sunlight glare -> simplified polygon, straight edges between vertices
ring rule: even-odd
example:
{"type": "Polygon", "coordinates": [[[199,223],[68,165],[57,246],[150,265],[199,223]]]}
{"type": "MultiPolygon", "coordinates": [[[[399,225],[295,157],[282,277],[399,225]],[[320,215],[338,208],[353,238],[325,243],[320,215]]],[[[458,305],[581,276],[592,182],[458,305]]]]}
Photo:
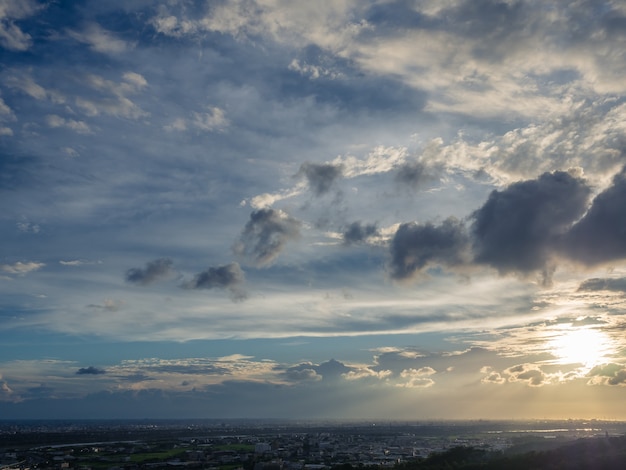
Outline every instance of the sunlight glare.
{"type": "Polygon", "coordinates": [[[607,334],[596,329],[588,328],[579,328],[575,329],[562,330],[560,334],[552,338],[549,342],[549,350],[558,358],[557,362],[561,364],[572,364],[579,363],[589,368],[607,361],[607,355],[612,351],[611,340],[607,334]]]}

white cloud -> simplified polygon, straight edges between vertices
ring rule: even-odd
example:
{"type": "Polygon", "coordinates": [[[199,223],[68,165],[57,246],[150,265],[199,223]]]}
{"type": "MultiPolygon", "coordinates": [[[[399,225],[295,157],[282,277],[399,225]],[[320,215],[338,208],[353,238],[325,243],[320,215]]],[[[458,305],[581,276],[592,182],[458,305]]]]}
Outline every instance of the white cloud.
{"type": "Polygon", "coordinates": [[[334,165],[342,165],[344,169],[342,174],[347,178],[352,178],[365,175],[372,175],[389,172],[406,162],[408,155],[408,149],[404,147],[389,147],[377,146],[368,153],[364,158],[360,158],[349,155],[336,157],[331,163],[334,165]]]}
{"type": "MultiPolygon", "coordinates": [[[[435,27],[403,26],[392,30],[364,19],[373,4],[345,0],[337,2],[319,2],[267,0],[239,0],[211,6],[203,18],[190,17],[184,8],[164,8],[152,23],[160,33],[174,36],[195,35],[208,31],[230,34],[237,38],[260,35],[297,48],[313,45],[356,64],[365,72],[377,76],[392,76],[415,88],[429,92],[427,109],[487,117],[499,116],[536,118],[557,114],[564,108],[562,84],[544,78],[562,71],[577,71],[579,84],[600,94],[621,93],[626,89],[623,81],[625,40],[622,35],[611,35],[601,20],[582,25],[576,9],[551,2],[540,8],[528,2],[518,5],[521,11],[507,4],[502,7],[512,27],[503,32],[493,16],[487,16],[470,5],[454,2],[442,2],[435,7],[425,3],[407,6],[416,17],[421,17],[435,27]],[[588,41],[563,40],[573,30],[590,27],[588,41]],[[480,21],[485,22],[480,32],[472,30],[480,21]],[[458,28],[457,22],[464,22],[465,28],[458,28]],[[486,42],[492,45],[485,51],[486,42]],[[518,27],[522,20],[526,27],[518,27]]],[[[314,79],[332,73],[322,68],[295,60],[289,67],[314,79]]]]}
{"type": "MultiPolygon", "coordinates": [[[[303,193],[307,189],[307,185],[304,181],[299,183],[293,188],[281,191],[273,194],[267,193],[252,197],[249,201],[251,207],[255,209],[259,209],[271,207],[277,202],[297,196],[303,193]]],[[[248,201],[244,201],[245,205],[248,201]]]]}
{"type": "Polygon", "coordinates": [[[49,93],[43,87],[36,83],[30,75],[26,74],[20,74],[18,75],[10,75],[6,81],[10,87],[19,89],[36,100],[44,100],[49,97],[49,93]]]}
{"type": "Polygon", "coordinates": [[[22,31],[19,26],[14,22],[32,16],[45,7],[33,0],[3,0],[0,4],[0,45],[7,49],[18,51],[24,51],[29,49],[32,44],[32,39],[30,35],[22,31]]]}
{"type": "Polygon", "coordinates": [[[181,118],[177,118],[169,124],[164,126],[165,131],[183,131],[187,130],[187,124],[185,119],[181,118]]]}
{"type": "Polygon", "coordinates": [[[332,70],[322,67],[318,65],[312,65],[305,62],[302,62],[297,59],[293,59],[291,63],[289,64],[288,69],[297,72],[314,80],[323,77],[333,79],[337,78],[341,74],[332,70]]]}
{"type": "Polygon", "coordinates": [[[211,132],[214,131],[220,131],[227,127],[229,123],[225,116],[225,114],[223,110],[217,107],[211,107],[208,112],[199,113],[195,112],[192,113],[193,118],[191,122],[193,126],[199,129],[211,132]]]}
{"type": "Polygon", "coordinates": [[[27,222],[21,222],[17,223],[17,225],[19,232],[29,233],[39,233],[41,228],[38,224],[34,224],[27,222]]]}
{"type": "Polygon", "coordinates": [[[125,72],[122,77],[124,81],[133,85],[137,89],[141,89],[147,86],[148,84],[147,80],[142,75],[135,72],[125,72]]]}
{"type": "Polygon", "coordinates": [[[178,19],[176,16],[170,15],[166,15],[153,18],[151,22],[157,32],[170,36],[179,37],[193,33],[197,30],[197,26],[194,21],[182,20],[178,19]]]}
{"type": "Polygon", "coordinates": [[[94,51],[106,54],[120,54],[134,47],[134,44],[128,42],[118,38],[111,32],[106,30],[96,23],[90,23],[81,32],[70,30],[67,31],[68,36],[82,43],[88,44],[94,51]]]}
{"type": "Polygon", "coordinates": [[[85,264],[85,262],[80,260],[74,260],[66,261],[63,260],[59,261],[60,264],[66,266],[79,266],[85,264]]]}
{"type": "Polygon", "coordinates": [[[86,84],[90,87],[102,93],[99,99],[89,99],[81,97],[76,97],[76,105],[84,111],[89,116],[97,116],[101,114],[105,114],[132,119],[137,119],[150,115],[128,98],[128,95],[132,95],[138,92],[146,86],[147,82],[144,77],[139,74],[132,72],[127,72],[122,75],[123,81],[117,83],[94,74],[87,75],[86,84]]]}
{"type": "Polygon", "coordinates": [[[153,26],[160,33],[176,37],[187,35],[196,35],[209,31],[230,34],[238,39],[256,35],[261,35],[300,47],[309,44],[314,44],[338,50],[368,25],[363,22],[351,22],[352,9],[358,3],[348,0],[311,2],[300,0],[288,2],[280,0],[235,0],[221,4],[214,4],[208,10],[206,15],[200,18],[189,16],[183,7],[179,9],[162,7],[160,13],[152,21],[153,26]]]}
{"type": "Polygon", "coordinates": [[[406,381],[397,384],[398,387],[415,388],[425,388],[432,387],[436,383],[429,377],[437,373],[432,367],[421,367],[423,368],[416,369],[412,368],[403,370],[400,374],[400,377],[406,381]]]}
{"type": "Polygon", "coordinates": [[[5,120],[16,120],[15,116],[13,112],[10,108],[4,101],[0,96],[0,117],[5,120]]]}
{"type": "Polygon", "coordinates": [[[341,375],[347,380],[358,380],[370,378],[374,378],[382,380],[390,378],[392,376],[393,372],[389,370],[384,370],[376,371],[371,369],[367,367],[361,367],[357,369],[349,371],[349,372],[341,375]]]}
{"type": "Polygon", "coordinates": [[[76,150],[70,147],[62,147],[61,150],[63,153],[65,155],[70,158],[76,158],[80,156],[79,152],[76,150]]]}
{"type": "Polygon", "coordinates": [[[38,270],[45,266],[45,263],[29,262],[17,262],[13,264],[6,264],[0,265],[0,270],[8,273],[15,274],[25,274],[34,271],[38,270]]]}
{"type": "Polygon", "coordinates": [[[171,123],[164,126],[165,131],[186,131],[191,127],[204,131],[211,132],[222,132],[230,125],[229,121],[226,117],[224,111],[218,107],[209,107],[207,112],[192,112],[190,120],[180,117],[175,118],[171,123]]]}
{"type": "Polygon", "coordinates": [[[53,128],[57,128],[62,127],[67,128],[81,134],[88,134],[92,133],[90,127],[83,121],[79,121],[72,119],[66,119],[60,116],[56,115],[46,115],[46,121],[49,127],[53,128]]]}

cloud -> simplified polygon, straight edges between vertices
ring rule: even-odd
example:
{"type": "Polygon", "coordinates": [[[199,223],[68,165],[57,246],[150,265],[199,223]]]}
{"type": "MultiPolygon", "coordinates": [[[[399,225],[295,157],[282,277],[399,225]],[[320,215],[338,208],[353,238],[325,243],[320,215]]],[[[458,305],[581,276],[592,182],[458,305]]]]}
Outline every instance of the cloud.
{"type": "Polygon", "coordinates": [[[247,297],[241,285],[245,282],[245,276],[243,271],[237,262],[226,265],[215,267],[211,267],[195,276],[194,279],[184,284],[183,287],[190,289],[211,289],[213,288],[228,289],[231,293],[234,300],[242,300],[247,297]]]}
{"type": "Polygon", "coordinates": [[[411,162],[407,162],[398,167],[397,172],[395,176],[395,180],[400,183],[416,189],[422,186],[426,183],[433,181],[437,178],[437,174],[442,170],[430,167],[424,163],[419,161],[413,161],[411,162]]]}
{"type": "Polygon", "coordinates": [[[92,133],[90,127],[83,121],[79,121],[72,119],[66,119],[60,116],[56,115],[46,115],[46,121],[49,127],[54,128],[64,127],[72,130],[78,133],[83,134],[88,134],[92,133]]]}
{"type": "Polygon", "coordinates": [[[98,310],[103,310],[111,312],[116,312],[120,310],[125,303],[122,301],[110,299],[105,299],[103,304],[90,304],[86,307],[98,310]]]}
{"type": "Polygon", "coordinates": [[[605,291],[609,291],[626,292],[626,278],[593,278],[583,281],[579,286],[578,291],[582,292],[605,291]]]}
{"type": "Polygon", "coordinates": [[[185,119],[181,117],[177,117],[169,124],[164,126],[164,129],[168,131],[178,131],[180,132],[188,130],[190,126],[197,129],[209,132],[222,132],[230,124],[228,119],[226,118],[224,110],[217,107],[209,107],[207,112],[191,112],[192,119],[185,119]]]}
{"type": "Polygon", "coordinates": [[[378,228],[376,224],[363,224],[357,221],[350,224],[344,231],[342,235],[343,239],[346,244],[355,244],[367,241],[368,238],[375,236],[379,234],[378,228]]]}
{"type": "Polygon", "coordinates": [[[19,401],[19,397],[15,397],[14,392],[11,387],[10,387],[6,381],[2,381],[1,383],[0,381],[0,401],[11,401],[15,400],[19,401]]]}
{"type": "Polygon", "coordinates": [[[391,277],[398,280],[409,279],[424,270],[427,266],[438,265],[445,267],[453,267],[465,265],[468,260],[468,238],[463,223],[454,218],[449,218],[439,225],[435,225],[431,223],[420,224],[416,223],[407,223],[400,225],[391,242],[391,252],[392,258],[390,264],[391,277]]]}
{"type": "Polygon", "coordinates": [[[542,371],[539,367],[533,364],[520,364],[506,369],[505,372],[509,377],[509,382],[519,382],[517,381],[525,382],[532,387],[540,387],[550,382],[549,376],[542,371]]]}
{"type": "Polygon", "coordinates": [[[178,117],[173,120],[170,124],[164,126],[165,131],[186,131],[187,129],[187,122],[184,118],[178,117]]]}
{"type": "Polygon", "coordinates": [[[89,87],[99,92],[101,96],[96,96],[95,99],[86,98],[81,96],[77,97],[75,101],[77,106],[88,116],[93,117],[104,114],[131,119],[137,119],[150,115],[133,102],[128,96],[137,93],[146,87],[148,82],[143,76],[135,72],[124,72],[122,75],[122,81],[118,83],[103,78],[95,74],[91,74],[86,77],[85,84],[89,87]]]}
{"type": "Polygon", "coordinates": [[[372,175],[389,172],[404,164],[408,156],[408,150],[404,147],[391,147],[377,146],[364,158],[360,159],[351,155],[343,156],[339,156],[330,163],[336,166],[341,166],[343,170],[343,176],[347,178],[354,178],[359,176],[372,175]]]}
{"type": "Polygon", "coordinates": [[[172,275],[173,271],[172,267],[173,263],[170,259],[165,258],[161,258],[147,263],[145,269],[137,268],[132,268],[126,271],[125,279],[128,283],[143,285],[148,285],[167,278],[172,275]]]}
{"type": "Polygon", "coordinates": [[[32,39],[30,35],[24,32],[15,24],[15,20],[26,19],[45,7],[32,0],[5,0],[0,5],[0,45],[5,48],[16,51],[24,51],[29,49],[32,44],[32,39]]]}
{"type": "Polygon", "coordinates": [[[53,93],[47,90],[36,82],[35,82],[33,78],[27,74],[23,73],[16,73],[18,74],[11,75],[6,78],[6,83],[9,87],[20,90],[32,98],[40,100],[53,99],[53,93]]]}
{"type": "Polygon", "coordinates": [[[335,183],[343,174],[343,165],[330,163],[320,164],[306,162],[301,165],[298,175],[303,175],[306,179],[311,190],[316,196],[320,196],[330,191],[335,183]]]}
{"type": "Polygon", "coordinates": [[[609,364],[600,365],[591,369],[588,374],[590,378],[588,385],[597,385],[626,386],[626,367],[622,364],[611,363],[609,364]]]}
{"type": "Polygon", "coordinates": [[[333,381],[338,380],[350,373],[355,371],[355,369],[347,366],[341,362],[334,359],[319,364],[314,364],[309,362],[290,367],[286,369],[285,373],[290,379],[307,380],[316,380],[333,381]]]}
{"type": "Polygon", "coordinates": [[[13,111],[4,101],[0,96],[0,121],[15,121],[16,117],[13,111]]]}
{"type": "Polygon", "coordinates": [[[600,318],[588,316],[584,316],[586,317],[579,318],[572,321],[572,326],[580,326],[601,325],[605,325],[608,323],[600,318]]]}
{"type": "Polygon", "coordinates": [[[25,274],[34,271],[38,270],[45,266],[45,263],[29,262],[24,263],[22,262],[17,262],[9,266],[8,264],[0,265],[0,270],[8,273],[15,274],[25,274]]]}
{"type": "Polygon", "coordinates": [[[494,190],[484,205],[472,214],[473,223],[471,227],[473,238],[476,262],[486,264],[495,268],[501,273],[515,272],[524,274],[539,270],[545,270],[561,239],[576,219],[583,215],[591,191],[583,180],[564,172],[558,171],[553,173],[545,173],[535,180],[529,180],[515,183],[501,191],[494,190]]]}
{"type": "Polygon", "coordinates": [[[249,263],[258,267],[266,267],[273,263],[288,242],[298,239],[300,235],[301,222],[291,217],[281,210],[268,208],[256,210],[252,212],[249,220],[243,230],[239,240],[232,248],[235,253],[249,263]]]}
{"type": "Polygon", "coordinates": [[[565,238],[565,249],[568,256],[587,265],[596,265],[602,263],[620,260],[626,258],[626,166],[614,178],[611,186],[595,197],[590,208],[583,218],[574,225],[565,238]]]}
{"type": "Polygon", "coordinates": [[[499,373],[493,370],[493,368],[488,366],[481,368],[480,373],[486,374],[481,380],[482,383],[491,384],[496,384],[501,385],[506,383],[506,379],[499,373]]]}
{"type": "Polygon", "coordinates": [[[78,369],[76,373],[78,375],[97,375],[106,374],[106,371],[102,369],[99,369],[93,366],[88,366],[90,367],[82,368],[78,369]]]}
{"type": "Polygon", "coordinates": [[[41,230],[41,229],[40,225],[27,222],[18,222],[17,225],[18,230],[23,233],[29,233],[38,234],[41,230]]]}
{"type": "Polygon", "coordinates": [[[80,266],[86,263],[84,262],[86,261],[78,260],[71,260],[67,261],[63,260],[61,260],[58,262],[62,265],[67,266],[80,266]]]}
{"type": "Polygon", "coordinates": [[[346,380],[350,380],[352,381],[357,380],[370,379],[385,380],[390,378],[394,373],[390,370],[380,370],[376,371],[368,367],[361,367],[357,369],[352,370],[347,373],[343,374],[343,376],[346,380]]]}
{"type": "Polygon", "coordinates": [[[208,112],[200,113],[196,112],[192,113],[193,117],[192,123],[196,128],[210,132],[215,131],[220,131],[227,127],[229,123],[228,119],[226,118],[223,110],[217,107],[211,107],[208,112]]]}
{"type": "Polygon", "coordinates": [[[106,54],[119,54],[125,52],[134,46],[125,41],[116,37],[112,32],[106,30],[96,23],[92,23],[87,25],[86,25],[83,31],[79,32],[71,30],[67,31],[68,36],[82,43],[89,45],[94,51],[106,54]]]}
{"type": "Polygon", "coordinates": [[[400,374],[400,378],[406,381],[398,383],[398,386],[409,388],[427,388],[432,386],[436,383],[429,377],[437,372],[431,367],[422,367],[418,369],[413,368],[402,370],[400,374]]]}
{"type": "Polygon", "coordinates": [[[314,369],[310,368],[302,368],[302,366],[289,367],[285,372],[285,375],[291,380],[300,382],[301,381],[314,381],[314,382],[322,380],[322,376],[317,373],[314,369]]]}

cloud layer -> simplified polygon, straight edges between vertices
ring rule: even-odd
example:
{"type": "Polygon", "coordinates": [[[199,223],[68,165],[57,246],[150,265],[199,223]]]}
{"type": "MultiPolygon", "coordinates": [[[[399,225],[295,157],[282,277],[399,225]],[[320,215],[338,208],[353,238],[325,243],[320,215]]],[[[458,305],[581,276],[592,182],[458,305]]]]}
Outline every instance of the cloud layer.
{"type": "Polygon", "coordinates": [[[279,2],[274,0],[57,2],[6,0],[0,4],[0,239],[0,401],[2,416],[35,417],[57,409],[64,413],[156,416],[166,408],[185,416],[249,414],[363,417],[372,412],[406,419],[406,409],[418,414],[509,416],[511,399],[525,416],[597,416],[622,398],[626,261],[626,100],[626,9],[619,1],[404,1],[279,2]]]}

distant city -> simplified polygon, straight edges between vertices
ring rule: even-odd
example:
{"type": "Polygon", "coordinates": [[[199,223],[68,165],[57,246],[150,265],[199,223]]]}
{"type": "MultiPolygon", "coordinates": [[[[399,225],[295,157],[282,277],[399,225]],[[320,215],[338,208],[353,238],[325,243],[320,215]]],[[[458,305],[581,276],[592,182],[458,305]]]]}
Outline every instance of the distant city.
{"type": "Polygon", "coordinates": [[[265,420],[219,420],[61,421],[0,421],[0,470],[59,469],[96,470],[102,469],[125,470],[183,467],[228,470],[316,470],[341,466],[360,467],[392,467],[407,463],[420,461],[438,453],[444,453],[456,448],[478,449],[486,455],[511,455],[540,450],[552,449],[582,439],[623,437],[626,432],[626,422],[591,420],[536,421],[440,421],[410,422],[332,422],[265,420]]]}

